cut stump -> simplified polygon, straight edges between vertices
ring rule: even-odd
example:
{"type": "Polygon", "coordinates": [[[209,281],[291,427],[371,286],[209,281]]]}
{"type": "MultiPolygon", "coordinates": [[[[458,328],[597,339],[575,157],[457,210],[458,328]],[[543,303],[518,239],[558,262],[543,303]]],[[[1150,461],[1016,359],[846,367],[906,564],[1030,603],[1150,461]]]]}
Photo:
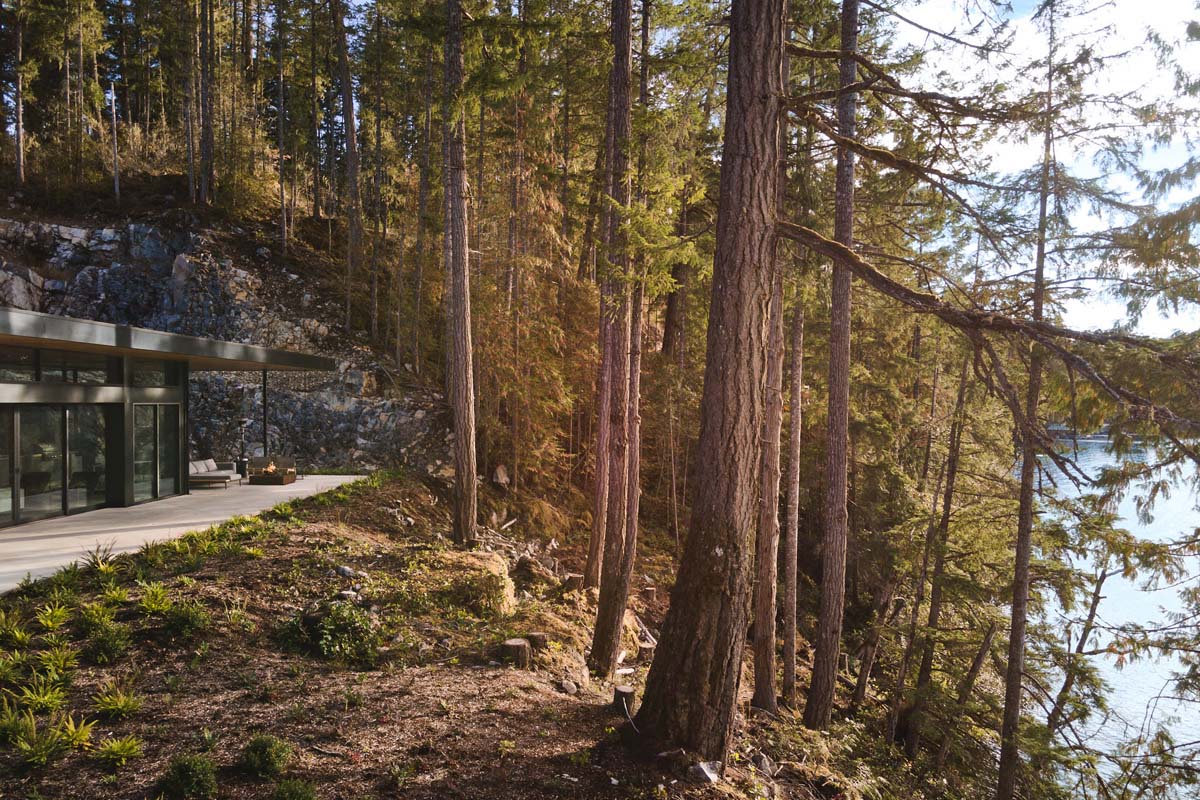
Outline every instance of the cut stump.
{"type": "Polygon", "coordinates": [[[539,631],[528,633],[526,638],[535,653],[547,647],[548,643],[548,633],[539,631]]]}
{"type": "Polygon", "coordinates": [[[617,710],[629,715],[632,714],[635,689],[631,686],[627,685],[617,685],[614,689],[613,707],[617,710]]]}
{"type": "Polygon", "coordinates": [[[515,638],[504,641],[501,646],[501,659],[521,669],[528,669],[531,662],[531,646],[529,640],[522,638],[515,638]]]}

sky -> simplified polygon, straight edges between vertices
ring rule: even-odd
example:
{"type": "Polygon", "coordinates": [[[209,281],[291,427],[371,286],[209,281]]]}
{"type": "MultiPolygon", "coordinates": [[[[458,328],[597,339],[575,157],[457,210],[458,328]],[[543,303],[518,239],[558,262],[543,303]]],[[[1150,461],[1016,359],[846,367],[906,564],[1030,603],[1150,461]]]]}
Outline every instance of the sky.
{"type": "MultiPolygon", "coordinates": [[[[1159,67],[1153,49],[1145,44],[1150,27],[1163,39],[1180,44],[1180,59],[1200,69],[1200,42],[1186,42],[1187,22],[1200,19],[1199,0],[1094,0],[1095,10],[1077,31],[1092,40],[1091,32],[1105,27],[1111,30],[1102,47],[1108,51],[1129,51],[1118,70],[1107,71],[1102,88],[1111,91],[1140,91],[1145,98],[1176,96],[1172,75],[1159,67]]],[[[923,26],[976,42],[983,37],[970,33],[971,23],[963,7],[987,4],[989,0],[919,0],[897,4],[900,13],[923,26]]],[[[1124,302],[1106,293],[1102,284],[1090,284],[1088,297],[1064,303],[1064,321],[1073,328],[1109,328],[1127,318],[1124,302]]],[[[1014,0],[1009,18],[1015,34],[1007,52],[1017,63],[1034,59],[1046,51],[1046,38],[1030,18],[1038,0],[1014,0]]],[[[1170,315],[1149,308],[1138,322],[1135,330],[1146,335],[1159,336],[1200,329],[1200,308],[1190,306],[1170,315]]],[[[1026,141],[993,141],[986,149],[998,171],[1024,169],[1039,159],[1039,143],[1026,141]]],[[[970,55],[964,47],[949,51],[931,67],[926,79],[936,81],[939,71],[968,81],[973,74],[984,78],[995,67],[970,55]]],[[[1181,143],[1146,153],[1144,166],[1163,167],[1179,163],[1187,157],[1187,148],[1181,143]]],[[[921,47],[932,43],[930,35],[900,21],[896,31],[899,43],[921,47]]],[[[1097,170],[1087,153],[1059,153],[1058,157],[1067,162],[1076,174],[1096,174],[1097,170]]],[[[1168,208],[1196,195],[1200,187],[1192,186],[1179,189],[1159,204],[1168,208]]],[[[1073,221],[1080,228],[1096,228],[1105,222],[1080,210],[1073,221]]]]}

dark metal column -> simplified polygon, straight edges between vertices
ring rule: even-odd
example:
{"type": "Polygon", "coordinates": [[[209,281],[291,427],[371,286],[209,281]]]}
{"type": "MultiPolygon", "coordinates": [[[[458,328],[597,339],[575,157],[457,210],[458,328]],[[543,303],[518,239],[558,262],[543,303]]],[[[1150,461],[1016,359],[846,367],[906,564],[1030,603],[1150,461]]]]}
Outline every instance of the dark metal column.
{"type": "Polygon", "coordinates": [[[268,457],[269,453],[268,412],[268,372],[264,369],[262,372],[262,410],[263,432],[263,458],[268,457]]]}

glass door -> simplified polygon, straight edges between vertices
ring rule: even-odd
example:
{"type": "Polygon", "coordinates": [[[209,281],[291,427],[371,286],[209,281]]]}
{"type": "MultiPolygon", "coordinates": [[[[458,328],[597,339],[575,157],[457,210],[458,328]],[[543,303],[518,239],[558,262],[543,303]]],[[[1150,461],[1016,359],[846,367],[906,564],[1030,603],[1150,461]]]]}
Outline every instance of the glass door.
{"type": "Polygon", "coordinates": [[[68,410],[68,447],[69,457],[68,486],[68,511],[76,511],[90,509],[104,505],[107,499],[106,427],[104,409],[97,405],[72,406],[68,410]]]}
{"type": "Polygon", "coordinates": [[[20,408],[18,437],[20,453],[19,501],[20,517],[22,522],[62,515],[65,511],[63,494],[65,465],[64,428],[64,408],[55,406],[30,405],[20,408]]]}
{"type": "Polygon", "coordinates": [[[134,498],[135,502],[170,496],[178,493],[179,455],[179,406],[174,404],[140,404],[134,406],[134,498]]]}

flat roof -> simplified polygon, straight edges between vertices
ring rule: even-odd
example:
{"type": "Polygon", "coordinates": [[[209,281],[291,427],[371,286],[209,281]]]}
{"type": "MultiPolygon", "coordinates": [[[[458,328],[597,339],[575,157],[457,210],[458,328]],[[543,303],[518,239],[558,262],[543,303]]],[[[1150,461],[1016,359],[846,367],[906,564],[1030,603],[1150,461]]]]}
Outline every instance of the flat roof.
{"type": "Polygon", "coordinates": [[[333,359],[292,351],[163,332],[123,325],[79,319],[17,309],[0,309],[0,345],[51,348],[61,350],[188,362],[190,369],[204,371],[331,371],[337,367],[333,359]]]}

